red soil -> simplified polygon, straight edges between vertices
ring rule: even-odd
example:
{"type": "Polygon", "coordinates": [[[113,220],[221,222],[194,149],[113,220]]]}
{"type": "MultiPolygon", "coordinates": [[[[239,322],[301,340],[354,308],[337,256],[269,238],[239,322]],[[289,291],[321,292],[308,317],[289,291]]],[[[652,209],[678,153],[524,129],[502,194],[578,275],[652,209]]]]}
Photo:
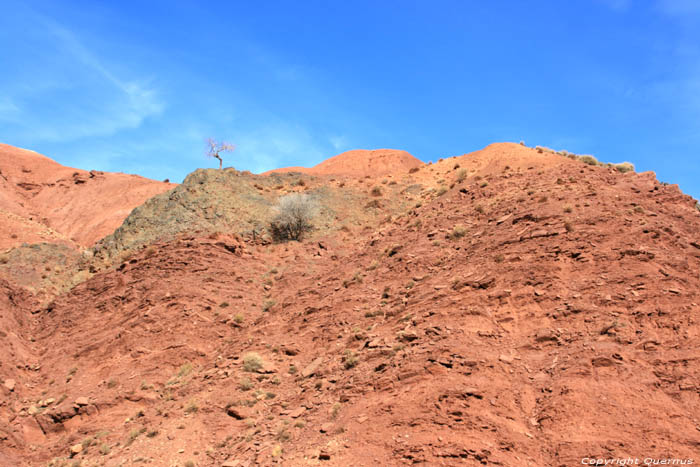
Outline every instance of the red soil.
{"type": "Polygon", "coordinates": [[[154,195],[170,189],[175,185],[160,182],[133,175],[81,170],[63,166],[46,157],[35,152],[0,144],[0,249],[16,246],[26,242],[31,243],[45,241],[88,246],[116,229],[133,209],[154,195]]]}

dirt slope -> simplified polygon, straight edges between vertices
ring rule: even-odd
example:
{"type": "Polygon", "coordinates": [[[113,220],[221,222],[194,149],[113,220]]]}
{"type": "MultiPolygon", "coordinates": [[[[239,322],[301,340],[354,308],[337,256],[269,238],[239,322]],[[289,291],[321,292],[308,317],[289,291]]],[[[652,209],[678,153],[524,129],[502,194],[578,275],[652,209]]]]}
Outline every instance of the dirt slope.
{"type": "Polygon", "coordinates": [[[133,209],[154,195],[168,190],[176,186],[133,175],[81,170],[63,166],[40,154],[0,143],[0,249],[17,246],[23,243],[56,242],[86,247],[113,231],[133,209]]]}
{"type": "MultiPolygon", "coordinates": [[[[238,235],[185,235],[140,249],[115,269],[98,273],[36,314],[34,320],[12,325],[42,365],[38,370],[15,365],[16,387],[0,403],[5,423],[0,452],[17,465],[69,464],[118,465],[141,462],[167,466],[192,464],[200,466],[307,465],[579,465],[583,457],[696,458],[700,447],[700,329],[699,318],[700,217],[693,199],[674,186],[659,184],[652,173],[625,173],[508,143],[420,168],[408,178],[395,173],[397,191],[420,183],[413,206],[368,229],[329,231],[307,242],[269,245],[238,235]]],[[[358,180],[333,189],[360,187],[358,180]]]]}
{"type": "Polygon", "coordinates": [[[277,169],[263,173],[263,175],[274,173],[293,172],[299,172],[314,175],[347,175],[356,177],[373,176],[381,176],[406,172],[411,169],[425,164],[406,151],[387,149],[378,149],[376,150],[353,150],[342,153],[328,159],[311,168],[297,167],[292,167],[277,169]]]}

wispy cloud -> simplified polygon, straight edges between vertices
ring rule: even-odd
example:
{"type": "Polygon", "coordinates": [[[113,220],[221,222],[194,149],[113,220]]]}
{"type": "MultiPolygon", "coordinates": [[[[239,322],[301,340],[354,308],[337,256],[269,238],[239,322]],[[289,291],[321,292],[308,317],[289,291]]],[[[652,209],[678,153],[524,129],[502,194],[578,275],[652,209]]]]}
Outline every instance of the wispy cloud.
{"type": "Polygon", "coordinates": [[[342,136],[330,136],[329,141],[333,147],[336,152],[340,152],[344,150],[348,147],[348,141],[346,137],[342,136]]]}
{"type": "Polygon", "coordinates": [[[297,125],[285,123],[280,123],[275,125],[263,127],[239,134],[234,138],[237,146],[236,152],[231,156],[231,165],[257,173],[294,164],[303,161],[310,165],[314,165],[331,155],[328,148],[320,147],[316,139],[304,128],[297,125]]]}
{"type": "MultiPolygon", "coordinates": [[[[5,60],[17,60],[17,67],[25,74],[21,84],[16,80],[4,84],[7,94],[0,97],[0,120],[11,127],[11,134],[25,143],[74,141],[84,138],[112,135],[120,131],[140,127],[146,119],[159,115],[166,106],[150,79],[129,77],[123,78],[111,70],[109,57],[100,57],[91,51],[77,35],[50,18],[25,10],[25,14],[42,34],[30,38],[39,44],[34,62],[28,63],[21,57],[5,56],[5,60]]],[[[132,69],[124,74],[136,74],[132,69]]],[[[29,35],[37,33],[25,32],[29,35]]]]}
{"type": "Polygon", "coordinates": [[[0,121],[5,120],[14,121],[17,117],[18,112],[20,110],[9,97],[4,96],[0,96],[0,121]]]}

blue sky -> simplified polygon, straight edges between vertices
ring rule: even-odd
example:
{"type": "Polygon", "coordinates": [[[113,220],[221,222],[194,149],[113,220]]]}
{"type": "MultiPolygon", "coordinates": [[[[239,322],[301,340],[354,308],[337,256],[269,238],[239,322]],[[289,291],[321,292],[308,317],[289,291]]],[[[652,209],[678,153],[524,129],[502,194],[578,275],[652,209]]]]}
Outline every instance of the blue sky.
{"type": "Polygon", "coordinates": [[[216,161],[203,158],[204,140],[209,136],[236,143],[237,151],[225,158],[225,165],[255,172],[287,165],[313,165],[342,151],[357,148],[401,148],[426,161],[470,152],[496,141],[512,141],[592,154],[606,162],[632,161],[639,170],[655,170],[662,181],[680,184],[685,192],[700,198],[700,6],[699,0],[443,1],[230,1],[226,2],[146,1],[4,1],[0,25],[0,142],[33,149],[69,166],[136,173],[153,178],[178,181],[198,167],[216,167],[216,161]]]}

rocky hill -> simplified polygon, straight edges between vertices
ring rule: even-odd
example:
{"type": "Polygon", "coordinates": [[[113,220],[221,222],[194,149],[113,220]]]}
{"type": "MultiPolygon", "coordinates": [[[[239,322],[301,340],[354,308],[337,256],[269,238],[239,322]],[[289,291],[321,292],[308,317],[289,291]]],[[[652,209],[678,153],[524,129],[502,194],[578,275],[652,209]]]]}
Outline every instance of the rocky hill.
{"type": "Polygon", "coordinates": [[[323,175],[311,175],[298,172],[287,172],[258,175],[229,168],[224,170],[200,169],[188,175],[181,185],[170,191],[153,197],[134,210],[114,233],[101,240],[94,248],[95,255],[107,264],[155,241],[169,239],[182,232],[219,233],[236,233],[247,238],[261,237],[265,242],[270,240],[266,229],[271,218],[276,214],[275,207],[280,197],[292,193],[306,193],[320,206],[312,237],[318,237],[338,230],[351,231],[373,228],[389,216],[405,211],[430,189],[431,183],[419,184],[408,170],[380,178],[366,176],[358,177],[327,174],[323,175]]]}
{"type": "Polygon", "coordinates": [[[38,242],[62,243],[79,248],[91,246],[94,242],[111,233],[120,225],[132,209],[154,195],[172,189],[175,185],[156,181],[133,175],[81,170],[63,166],[46,157],[35,152],[0,144],[0,249],[38,242]]]}
{"type": "Polygon", "coordinates": [[[13,342],[1,361],[0,464],[15,465],[126,465],[130,464],[219,466],[286,465],[580,465],[582,458],[696,458],[700,448],[699,308],[700,218],[695,201],[673,185],[659,183],[652,172],[638,174],[565,154],[499,143],[470,154],[375,177],[284,174],[259,176],[233,171],[196,171],[180,186],[145,203],[95,249],[97,258],[121,259],[42,307],[18,285],[1,282],[3,331],[13,342]],[[315,233],[303,242],[273,243],[249,233],[263,225],[279,195],[297,190],[314,194],[323,205],[315,233]]]}

